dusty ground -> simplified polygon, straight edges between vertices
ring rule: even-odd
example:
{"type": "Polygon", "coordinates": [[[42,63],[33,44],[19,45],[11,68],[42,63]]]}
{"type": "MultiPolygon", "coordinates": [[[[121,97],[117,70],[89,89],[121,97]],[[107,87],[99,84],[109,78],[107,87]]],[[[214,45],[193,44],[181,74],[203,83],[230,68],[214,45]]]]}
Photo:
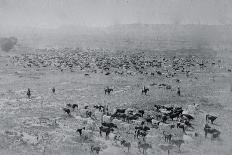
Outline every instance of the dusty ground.
{"type": "MultiPolygon", "coordinates": [[[[178,84],[170,80],[154,77],[148,77],[140,75],[136,76],[122,76],[112,74],[108,76],[99,73],[90,75],[89,77],[84,76],[84,72],[71,72],[67,71],[61,72],[56,70],[42,69],[38,70],[25,68],[8,63],[8,58],[4,53],[0,58],[1,67],[0,70],[0,122],[0,154],[5,155],[37,155],[41,154],[54,155],[71,155],[75,154],[82,155],[90,154],[88,142],[84,142],[75,132],[76,127],[83,126],[83,121],[79,120],[75,117],[67,117],[61,109],[68,103],[76,103],[82,106],[89,104],[106,104],[110,107],[143,107],[148,108],[154,104],[176,104],[186,106],[195,102],[200,104],[201,113],[199,112],[194,122],[195,130],[201,135],[190,142],[183,144],[181,154],[216,155],[230,155],[232,152],[232,145],[231,141],[232,133],[232,122],[231,85],[231,73],[222,68],[218,68],[214,73],[197,73],[198,79],[188,79],[181,76],[178,77],[182,82],[178,84]],[[219,116],[215,123],[214,127],[220,130],[221,134],[219,139],[212,141],[208,138],[205,139],[203,133],[203,127],[205,123],[205,113],[212,113],[219,116]],[[141,96],[141,89],[144,85],[148,85],[154,82],[158,83],[165,82],[170,83],[175,88],[180,85],[182,89],[182,97],[176,97],[176,91],[160,89],[156,86],[151,86],[150,91],[148,96],[141,96]],[[108,96],[104,94],[103,90],[108,85],[114,87],[114,92],[108,96]],[[28,87],[32,89],[32,99],[27,99],[25,94],[28,87]],[[51,94],[51,87],[56,86],[56,94],[51,94]],[[211,80],[214,74],[215,80],[211,80]]],[[[120,146],[114,145],[112,139],[107,141],[100,137],[96,130],[93,134],[93,138],[95,142],[101,144],[103,150],[99,155],[137,154],[141,154],[136,147],[137,143],[131,138],[128,140],[132,142],[132,149],[130,153],[126,153],[126,149],[120,146]]],[[[152,149],[148,150],[148,154],[167,154],[157,146],[165,141],[159,137],[157,129],[151,129],[155,136],[148,140],[152,143],[152,149]]],[[[170,154],[179,154],[178,149],[174,148],[170,154]]],[[[78,115],[78,112],[74,112],[73,116],[78,115]]]]}

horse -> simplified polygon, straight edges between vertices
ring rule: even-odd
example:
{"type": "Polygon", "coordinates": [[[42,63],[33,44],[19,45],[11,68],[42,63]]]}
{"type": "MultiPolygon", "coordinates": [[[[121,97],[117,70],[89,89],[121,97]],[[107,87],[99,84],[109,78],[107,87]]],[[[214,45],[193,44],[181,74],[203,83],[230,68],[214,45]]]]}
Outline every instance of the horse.
{"type": "Polygon", "coordinates": [[[121,146],[122,144],[123,146],[128,148],[128,152],[129,152],[131,147],[131,143],[129,142],[124,141],[126,140],[122,140],[121,142],[121,146]]]}
{"type": "Polygon", "coordinates": [[[108,95],[112,92],[110,91],[113,91],[113,89],[108,87],[104,90],[106,95],[107,93],[108,95]]]}

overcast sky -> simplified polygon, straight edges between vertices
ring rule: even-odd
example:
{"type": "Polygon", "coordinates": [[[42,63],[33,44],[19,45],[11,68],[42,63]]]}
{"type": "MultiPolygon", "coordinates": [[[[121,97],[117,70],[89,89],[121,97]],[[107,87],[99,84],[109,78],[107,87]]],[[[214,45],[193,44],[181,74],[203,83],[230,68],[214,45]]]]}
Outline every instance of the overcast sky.
{"type": "Polygon", "coordinates": [[[117,24],[129,24],[133,23],[152,24],[164,24],[168,23],[187,24],[232,24],[232,0],[0,0],[0,26],[29,26],[46,27],[51,28],[68,25],[100,26],[105,26],[117,24]]]}

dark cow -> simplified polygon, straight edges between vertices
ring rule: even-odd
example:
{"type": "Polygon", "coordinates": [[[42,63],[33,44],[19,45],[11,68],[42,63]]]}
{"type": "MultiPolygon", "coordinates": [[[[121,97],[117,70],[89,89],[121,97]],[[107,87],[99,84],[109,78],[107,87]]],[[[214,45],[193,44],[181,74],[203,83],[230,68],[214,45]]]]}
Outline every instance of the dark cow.
{"type": "Polygon", "coordinates": [[[175,108],[172,106],[164,106],[165,109],[169,111],[173,110],[175,108]]]}
{"type": "Polygon", "coordinates": [[[217,118],[218,117],[208,114],[206,116],[206,121],[210,120],[211,122],[212,125],[213,123],[217,118]]]}
{"type": "Polygon", "coordinates": [[[77,108],[78,110],[78,104],[73,104],[72,107],[73,109],[77,108]]]}
{"type": "Polygon", "coordinates": [[[145,142],[145,138],[147,134],[147,132],[142,130],[137,130],[135,131],[135,135],[138,139],[139,136],[143,137],[143,139],[145,142]]]}
{"type": "Polygon", "coordinates": [[[184,121],[185,125],[188,125],[186,126],[191,127],[193,130],[194,128],[191,123],[187,120],[184,121]]]}
{"type": "Polygon", "coordinates": [[[166,122],[168,118],[166,115],[164,115],[161,117],[161,121],[164,123],[166,123],[166,122]]]}
{"type": "Polygon", "coordinates": [[[109,123],[103,122],[102,125],[103,126],[110,128],[117,128],[117,125],[113,123],[109,123]]]}
{"type": "Polygon", "coordinates": [[[92,112],[90,111],[86,111],[86,117],[90,117],[91,119],[92,115],[92,112]]]}
{"type": "Polygon", "coordinates": [[[82,130],[85,130],[85,127],[81,128],[80,128],[75,131],[78,132],[81,137],[82,133],[82,130]]]}
{"type": "Polygon", "coordinates": [[[76,107],[78,110],[78,105],[76,104],[66,104],[66,106],[73,109],[73,111],[76,107]]]}
{"type": "Polygon", "coordinates": [[[212,134],[212,138],[216,138],[219,137],[219,136],[221,132],[219,130],[212,128],[207,124],[206,124],[204,128],[205,136],[206,139],[208,133],[211,134],[212,134]]]}
{"type": "Polygon", "coordinates": [[[125,113],[126,109],[116,109],[116,112],[114,113],[125,113]]]}
{"type": "Polygon", "coordinates": [[[157,74],[161,76],[162,74],[162,72],[158,71],[156,71],[157,74]]]}
{"type": "Polygon", "coordinates": [[[72,104],[68,104],[70,103],[66,104],[66,106],[71,108],[72,106],[72,104]]]}
{"type": "Polygon", "coordinates": [[[71,115],[71,113],[70,109],[66,108],[63,108],[63,111],[69,115],[71,115]]]}
{"type": "Polygon", "coordinates": [[[177,128],[181,128],[185,134],[185,130],[186,126],[184,123],[178,122],[177,124],[177,128]]]}
{"type": "Polygon", "coordinates": [[[104,90],[106,95],[107,93],[109,95],[113,90],[113,89],[108,87],[104,90]]]}
{"type": "Polygon", "coordinates": [[[171,113],[168,115],[171,120],[173,120],[175,118],[179,118],[180,114],[181,113],[177,112],[175,113],[171,113]]]}
{"type": "Polygon", "coordinates": [[[100,128],[99,126],[100,132],[100,136],[102,136],[102,132],[105,132],[106,134],[106,139],[109,139],[109,135],[111,131],[114,131],[114,129],[107,127],[101,126],[100,128]]]}
{"type": "Polygon", "coordinates": [[[127,122],[129,122],[133,120],[136,120],[140,117],[137,115],[127,115],[126,118],[127,122]]]}
{"type": "Polygon", "coordinates": [[[146,126],[135,126],[135,129],[138,130],[146,131],[150,130],[150,128],[146,126]]]}
{"type": "Polygon", "coordinates": [[[111,120],[113,120],[115,118],[119,119],[123,119],[124,122],[127,118],[127,115],[124,113],[113,113],[115,114],[111,115],[111,120]]]}
{"type": "Polygon", "coordinates": [[[143,111],[145,110],[138,110],[138,113],[141,114],[142,118],[145,112],[143,111]]]}
{"type": "Polygon", "coordinates": [[[188,114],[182,114],[181,117],[185,117],[189,120],[193,120],[194,118],[192,115],[188,114]]]}
{"type": "Polygon", "coordinates": [[[101,112],[105,111],[105,107],[101,105],[94,105],[94,108],[99,110],[101,112]]]}
{"type": "Polygon", "coordinates": [[[149,114],[146,119],[145,117],[146,122],[152,124],[152,122],[153,116],[152,118],[149,114]]]}

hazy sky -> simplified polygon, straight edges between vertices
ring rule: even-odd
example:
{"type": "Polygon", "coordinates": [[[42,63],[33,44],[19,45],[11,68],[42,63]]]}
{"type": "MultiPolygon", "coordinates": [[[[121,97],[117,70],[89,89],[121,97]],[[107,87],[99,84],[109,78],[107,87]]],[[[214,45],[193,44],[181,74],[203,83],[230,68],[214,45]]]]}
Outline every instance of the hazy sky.
{"type": "Polygon", "coordinates": [[[22,26],[55,27],[70,25],[99,26],[105,26],[117,24],[129,24],[133,23],[156,24],[172,23],[185,24],[232,24],[232,0],[0,0],[0,26],[22,26]]]}

